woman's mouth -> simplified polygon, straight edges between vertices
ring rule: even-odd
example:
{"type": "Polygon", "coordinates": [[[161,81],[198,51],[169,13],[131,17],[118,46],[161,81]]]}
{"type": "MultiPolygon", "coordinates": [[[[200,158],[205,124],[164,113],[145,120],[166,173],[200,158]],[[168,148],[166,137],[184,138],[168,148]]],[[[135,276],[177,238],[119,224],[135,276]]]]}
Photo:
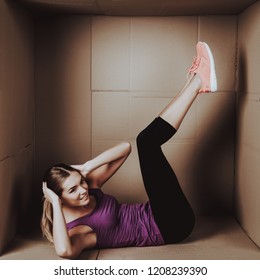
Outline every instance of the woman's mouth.
{"type": "Polygon", "coordinates": [[[86,193],[83,195],[82,196],[80,199],[81,200],[85,200],[89,198],[89,195],[86,193]]]}

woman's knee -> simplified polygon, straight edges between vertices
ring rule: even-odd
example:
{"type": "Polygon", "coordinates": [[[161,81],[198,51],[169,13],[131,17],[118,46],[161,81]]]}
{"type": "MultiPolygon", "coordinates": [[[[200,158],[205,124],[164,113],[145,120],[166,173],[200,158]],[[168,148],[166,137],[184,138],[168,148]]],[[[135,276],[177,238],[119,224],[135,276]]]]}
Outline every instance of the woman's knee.
{"type": "Polygon", "coordinates": [[[192,213],[189,219],[189,220],[184,227],[182,232],[182,236],[180,237],[182,237],[180,241],[184,241],[186,239],[192,234],[195,224],[195,219],[196,221],[194,213],[192,213]]]}
{"type": "Polygon", "coordinates": [[[165,236],[165,242],[169,244],[179,243],[185,240],[192,234],[195,224],[195,215],[192,213],[189,218],[185,220],[182,224],[176,225],[175,224],[174,231],[171,235],[165,236]]]}
{"type": "Polygon", "coordinates": [[[195,216],[196,215],[192,214],[188,222],[185,224],[180,232],[179,239],[177,242],[179,242],[183,241],[189,237],[192,233],[195,225],[195,216]]]}
{"type": "Polygon", "coordinates": [[[136,139],[136,141],[138,149],[145,147],[146,147],[149,142],[148,143],[148,138],[146,134],[145,135],[145,131],[141,131],[138,135],[136,139]]]}

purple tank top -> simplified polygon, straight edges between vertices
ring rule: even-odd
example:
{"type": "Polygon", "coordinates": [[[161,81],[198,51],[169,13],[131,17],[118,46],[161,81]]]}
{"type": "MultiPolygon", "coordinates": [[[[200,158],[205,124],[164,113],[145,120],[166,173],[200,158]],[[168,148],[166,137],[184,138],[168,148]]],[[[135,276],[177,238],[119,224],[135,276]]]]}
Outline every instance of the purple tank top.
{"type": "Polygon", "coordinates": [[[153,216],[150,204],[150,202],[134,204],[119,204],[115,197],[105,194],[99,189],[89,189],[90,195],[94,195],[97,203],[95,209],[89,214],[85,215],[66,224],[68,230],[79,225],[88,225],[96,233],[97,239],[96,248],[102,248],[124,247],[133,246],[152,246],[165,244],[161,234],[153,216]]]}

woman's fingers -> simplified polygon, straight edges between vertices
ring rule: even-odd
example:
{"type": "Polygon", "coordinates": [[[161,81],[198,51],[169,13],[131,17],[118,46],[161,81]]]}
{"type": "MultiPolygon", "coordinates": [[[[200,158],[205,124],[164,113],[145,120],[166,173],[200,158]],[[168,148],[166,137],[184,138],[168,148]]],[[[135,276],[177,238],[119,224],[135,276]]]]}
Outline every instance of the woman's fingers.
{"type": "Polygon", "coordinates": [[[83,164],[79,164],[81,165],[69,165],[80,172],[83,177],[85,177],[87,175],[87,171],[85,169],[85,165],[83,164]]]}
{"type": "Polygon", "coordinates": [[[59,200],[59,198],[57,194],[53,191],[47,187],[47,183],[45,182],[43,182],[42,187],[43,192],[45,199],[46,199],[52,203],[57,202],[55,201],[59,200]]]}
{"type": "Polygon", "coordinates": [[[47,185],[46,182],[43,182],[42,185],[42,190],[45,196],[45,194],[46,189],[47,185]]]}

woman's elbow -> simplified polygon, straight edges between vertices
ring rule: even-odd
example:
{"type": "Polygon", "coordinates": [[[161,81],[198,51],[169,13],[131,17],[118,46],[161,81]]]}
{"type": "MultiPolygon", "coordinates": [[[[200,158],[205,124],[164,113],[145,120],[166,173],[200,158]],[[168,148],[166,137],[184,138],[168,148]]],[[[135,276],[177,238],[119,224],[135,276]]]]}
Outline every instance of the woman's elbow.
{"type": "Polygon", "coordinates": [[[60,250],[56,250],[57,255],[61,258],[68,259],[75,259],[79,254],[80,253],[73,252],[73,251],[69,249],[63,249],[65,250],[58,249],[60,250]]]}
{"type": "Polygon", "coordinates": [[[63,259],[67,259],[72,260],[77,258],[77,255],[76,255],[69,253],[59,253],[58,256],[59,257],[63,259]]]}
{"type": "Polygon", "coordinates": [[[131,144],[130,142],[124,141],[126,142],[122,142],[122,144],[126,153],[126,155],[129,155],[130,154],[132,149],[131,144]]]}

